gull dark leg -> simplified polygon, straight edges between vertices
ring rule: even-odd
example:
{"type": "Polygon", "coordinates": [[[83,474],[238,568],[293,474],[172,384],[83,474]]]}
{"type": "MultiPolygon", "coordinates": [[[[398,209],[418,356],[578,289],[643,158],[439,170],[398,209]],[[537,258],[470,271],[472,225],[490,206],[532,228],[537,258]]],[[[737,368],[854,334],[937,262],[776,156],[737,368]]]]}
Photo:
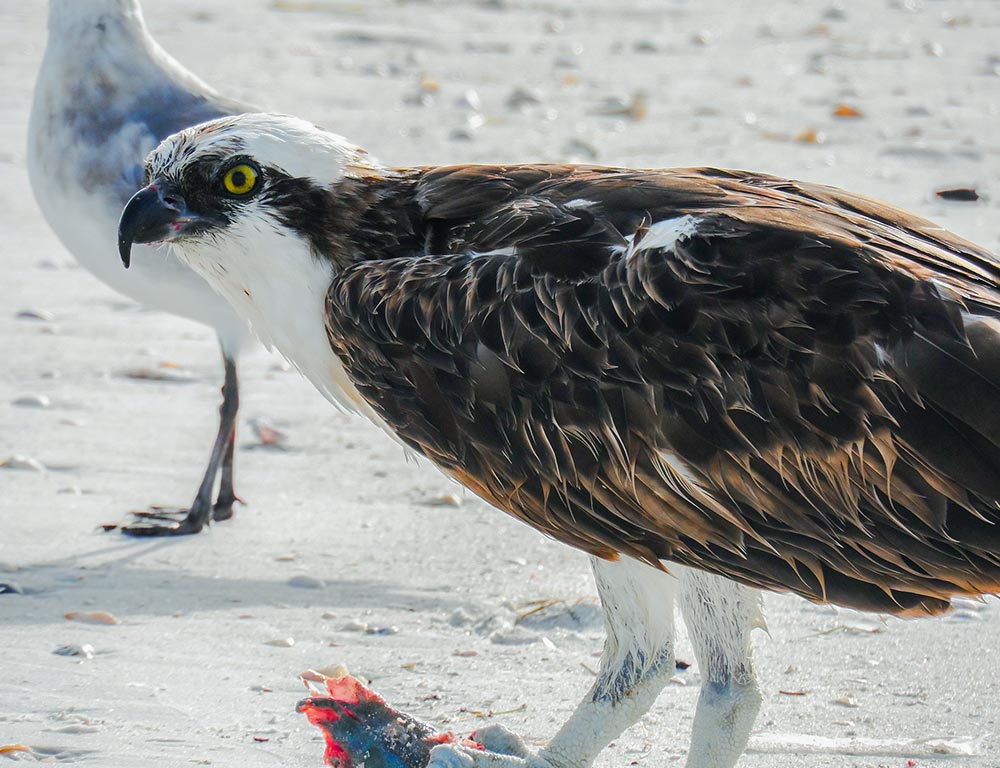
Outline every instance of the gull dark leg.
{"type": "Polygon", "coordinates": [[[223,401],[220,411],[220,436],[224,430],[228,429],[228,437],[221,467],[219,492],[213,507],[213,520],[218,521],[227,520],[233,517],[233,504],[240,499],[235,493],[233,483],[233,469],[235,450],[236,424],[239,405],[239,386],[235,361],[224,354],[225,378],[222,391],[223,401]]]}
{"type": "Polygon", "coordinates": [[[233,488],[233,457],[235,449],[235,426],[239,405],[238,381],[235,360],[223,351],[225,371],[219,428],[207,468],[193,503],[188,510],[175,513],[154,510],[146,513],[137,513],[138,522],[121,528],[126,535],[142,537],[186,535],[200,532],[212,519],[223,520],[233,516],[232,504],[237,500],[233,488]],[[216,477],[221,473],[219,497],[213,506],[213,494],[216,477]]]}

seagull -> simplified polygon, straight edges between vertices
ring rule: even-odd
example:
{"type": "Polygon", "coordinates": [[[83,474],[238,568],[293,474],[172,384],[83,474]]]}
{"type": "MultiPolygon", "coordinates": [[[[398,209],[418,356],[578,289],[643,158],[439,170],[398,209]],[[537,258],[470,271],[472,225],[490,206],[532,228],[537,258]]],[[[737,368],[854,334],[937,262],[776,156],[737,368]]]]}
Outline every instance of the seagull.
{"type": "Polygon", "coordinates": [[[912,214],[858,194],[757,173],[710,168],[655,170],[543,164],[392,168],[344,139],[292,117],[250,113],[192,127],[164,141],[145,161],[146,185],[126,205],[119,224],[119,254],[129,267],[134,243],[166,242],[246,318],[261,341],[278,349],[329,398],[369,417],[492,505],[590,556],[608,631],[598,678],[563,727],[537,752],[500,727],[475,732],[483,750],[442,743],[431,752],[432,768],[583,768],[649,708],[674,669],[673,606],[679,601],[705,675],[692,734],[688,768],[732,768],[743,751],[760,702],[747,636],[760,619],[759,589],[797,594],[811,601],[909,617],[942,614],[953,596],[996,593],[1000,585],[1000,271],[995,255],[912,214]]]}
{"type": "Polygon", "coordinates": [[[143,157],[170,133],[215,117],[246,112],[247,106],[222,97],[168,55],[147,32],[138,0],[50,0],[48,42],[36,84],[29,128],[28,164],[32,189],[48,224],[80,263],[111,288],[143,304],[208,325],[215,330],[220,343],[225,371],[220,423],[207,468],[190,509],[175,514],[162,511],[141,513],[137,522],[122,529],[130,535],[172,535],[198,533],[210,521],[232,518],[236,495],[233,488],[233,461],[238,403],[237,357],[253,341],[246,324],[214,290],[182,261],[168,252],[148,253],[133,273],[123,273],[116,259],[114,238],[121,207],[142,185],[143,157]],[[216,477],[221,485],[213,503],[216,477]]]}

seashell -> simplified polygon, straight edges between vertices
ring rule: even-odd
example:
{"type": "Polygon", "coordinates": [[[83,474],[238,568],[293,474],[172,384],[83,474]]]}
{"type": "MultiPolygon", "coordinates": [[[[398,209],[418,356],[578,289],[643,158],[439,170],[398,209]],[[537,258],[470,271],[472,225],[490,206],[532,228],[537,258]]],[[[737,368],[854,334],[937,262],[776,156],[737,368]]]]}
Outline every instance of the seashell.
{"type": "Polygon", "coordinates": [[[394,626],[386,626],[382,627],[376,626],[369,626],[365,629],[365,633],[369,635],[376,635],[385,636],[398,634],[400,631],[398,627],[394,626]]]}
{"type": "Polygon", "coordinates": [[[43,408],[48,408],[51,404],[50,398],[44,395],[27,395],[17,398],[12,401],[12,405],[20,407],[43,408]]]}
{"type": "Polygon", "coordinates": [[[309,589],[321,589],[326,587],[325,582],[318,578],[307,575],[297,575],[289,579],[287,583],[290,587],[309,589]]]}
{"type": "Polygon", "coordinates": [[[17,454],[0,461],[0,469],[26,470],[42,473],[48,472],[44,464],[35,458],[17,454]]]}
{"type": "Polygon", "coordinates": [[[103,611],[88,611],[86,612],[74,611],[65,614],[64,618],[74,621],[93,624],[116,625],[121,623],[117,617],[109,612],[103,611]]]}
{"type": "Polygon", "coordinates": [[[26,309],[18,312],[15,316],[17,319],[38,321],[43,322],[51,322],[55,319],[55,315],[50,311],[42,309],[26,309]]]}
{"type": "Polygon", "coordinates": [[[29,746],[22,744],[10,744],[6,745],[0,745],[0,755],[3,755],[22,752],[25,753],[32,753],[33,751],[29,746]]]}
{"type": "Polygon", "coordinates": [[[58,647],[53,653],[57,655],[71,657],[80,657],[86,659],[92,659],[96,654],[94,647],[88,644],[78,645],[74,643],[58,647]]]}

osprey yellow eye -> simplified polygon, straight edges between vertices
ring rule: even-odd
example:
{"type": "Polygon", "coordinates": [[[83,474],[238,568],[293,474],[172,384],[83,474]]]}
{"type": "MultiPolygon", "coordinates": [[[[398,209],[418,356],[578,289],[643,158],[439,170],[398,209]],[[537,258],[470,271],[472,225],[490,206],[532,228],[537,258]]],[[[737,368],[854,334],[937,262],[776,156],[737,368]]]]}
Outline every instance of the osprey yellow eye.
{"type": "Polygon", "coordinates": [[[259,174],[256,168],[248,164],[242,163],[232,167],[228,170],[223,178],[223,185],[226,191],[230,194],[240,196],[248,194],[254,190],[257,185],[259,174]]]}

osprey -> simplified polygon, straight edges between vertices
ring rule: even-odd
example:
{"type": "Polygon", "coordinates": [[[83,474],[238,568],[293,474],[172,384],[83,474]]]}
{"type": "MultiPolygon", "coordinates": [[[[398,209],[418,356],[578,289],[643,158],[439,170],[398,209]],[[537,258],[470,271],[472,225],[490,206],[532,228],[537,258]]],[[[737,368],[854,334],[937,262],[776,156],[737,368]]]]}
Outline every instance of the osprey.
{"type": "Polygon", "coordinates": [[[760,701],[747,638],[760,613],[756,588],[792,592],[810,600],[905,616],[934,615],[949,609],[949,597],[996,592],[1000,584],[1000,269],[993,254],[907,212],[849,192],[752,173],[714,169],[643,170],[561,165],[388,168],[341,138],[294,118],[257,114],[217,120],[170,137],[146,159],[147,186],[129,202],[120,219],[119,252],[128,267],[133,242],[165,241],[232,304],[264,343],[278,348],[329,398],[365,414],[490,503],[591,556],[608,634],[598,680],[560,732],[536,755],[502,729],[476,733],[487,751],[443,743],[432,752],[431,766],[580,768],[649,707],[673,670],[673,604],[679,598],[705,675],[687,764],[693,768],[729,768],[741,754],[760,701]]]}
{"type": "Polygon", "coordinates": [[[234,500],[233,460],[238,397],[237,356],[252,340],[245,323],[208,284],[175,255],[164,253],[144,257],[133,273],[123,273],[115,257],[113,234],[122,206],[142,185],[144,156],[169,134],[205,120],[246,111],[247,106],[222,97],[168,55],[147,32],[138,0],[50,0],[48,43],[36,83],[29,129],[28,166],[34,195],[49,225],[80,263],[110,287],[143,304],[211,326],[219,337],[225,370],[220,424],[206,471],[190,509],[177,515],[143,514],[139,523],[122,529],[132,535],[197,533],[208,521],[231,518],[234,500]],[[213,505],[213,490],[218,475],[220,489],[213,505]]]}

